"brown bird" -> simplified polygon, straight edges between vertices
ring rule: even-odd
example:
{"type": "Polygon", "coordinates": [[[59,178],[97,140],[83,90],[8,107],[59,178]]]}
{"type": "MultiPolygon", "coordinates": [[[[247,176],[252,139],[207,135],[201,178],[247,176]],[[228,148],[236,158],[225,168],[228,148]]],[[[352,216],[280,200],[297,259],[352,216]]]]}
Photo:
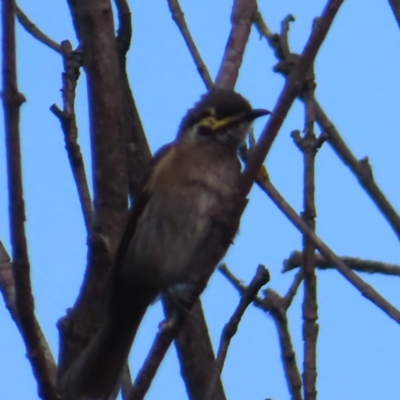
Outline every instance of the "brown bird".
{"type": "Polygon", "coordinates": [[[116,257],[109,309],[104,324],[74,364],[74,373],[67,373],[62,382],[65,391],[74,399],[102,400],[107,398],[116,387],[140,323],[149,305],[163,292],[176,283],[185,282],[197,253],[212,228],[214,217],[226,214],[226,205],[236,194],[241,173],[241,165],[237,154],[240,146],[244,143],[248,131],[254,119],[270,113],[262,109],[252,109],[248,101],[234,91],[214,87],[183,118],[175,141],[159,150],[152,160],[135,196],[131,218],[123,237],[116,257]]]}

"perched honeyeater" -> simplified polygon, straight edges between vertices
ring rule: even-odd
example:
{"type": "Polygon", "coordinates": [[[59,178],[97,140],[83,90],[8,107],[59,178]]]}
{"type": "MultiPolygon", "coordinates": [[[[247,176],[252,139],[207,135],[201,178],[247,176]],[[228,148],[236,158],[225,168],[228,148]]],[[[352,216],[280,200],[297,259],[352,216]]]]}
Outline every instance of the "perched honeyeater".
{"type": "Polygon", "coordinates": [[[175,141],[158,151],[151,162],[137,190],[129,223],[121,241],[114,266],[112,288],[108,312],[103,325],[76,362],[80,374],[64,378],[64,389],[75,399],[106,399],[115,388],[128,355],[138,328],[148,306],[164,291],[172,285],[186,281],[198,251],[207,251],[203,244],[213,225],[214,219],[226,213],[226,204],[236,196],[241,170],[241,166],[237,153],[242,144],[253,121],[258,117],[269,114],[267,110],[251,108],[250,104],[240,95],[231,90],[215,88],[201,98],[183,119],[175,141]]]}

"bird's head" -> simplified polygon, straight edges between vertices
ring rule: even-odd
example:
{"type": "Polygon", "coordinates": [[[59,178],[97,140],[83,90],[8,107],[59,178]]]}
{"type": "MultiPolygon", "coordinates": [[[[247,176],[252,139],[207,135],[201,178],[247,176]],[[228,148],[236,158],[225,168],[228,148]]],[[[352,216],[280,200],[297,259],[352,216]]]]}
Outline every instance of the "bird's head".
{"type": "Polygon", "coordinates": [[[244,141],[251,125],[254,120],[259,117],[270,114],[270,111],[262,109],[252,109],[248,101],[239,94],[231,90],[219,88],[214,88],[202,97],[198,103],[191,109],[188,112],[182,121],[178,134],[178,138],[187,137],[197,140],[203,141],[212,140],[233,148],[237,150],[244,141]]]}

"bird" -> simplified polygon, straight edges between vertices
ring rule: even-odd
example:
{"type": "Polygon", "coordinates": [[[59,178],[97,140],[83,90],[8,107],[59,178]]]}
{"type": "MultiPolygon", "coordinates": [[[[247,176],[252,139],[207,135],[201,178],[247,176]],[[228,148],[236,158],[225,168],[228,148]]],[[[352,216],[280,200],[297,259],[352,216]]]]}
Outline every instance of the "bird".
{"type": "MultiPolygon", "coordinates": [[[[121,240],[112,273],[110,299],[104,323],[76,361],[78,373],[63,382],[67,392],[75,399],[105,400],[116,388],[141,321],[148,307],[164,292],[175,285],[187,281],[197,252],[213,227],[213,221],[226,214],[226,205],[237,194],[242,167],[237,152],[245,142],[247,134],[254,120],[271,112],[264,109],[254,109],[244,97],[233,90],[214,87],[199,100],[185,115],[180,125],[175,141],[163,147],[154,155],[140,181],[133,200],[131,216],[121,240]]],[[[208,251],[203,246],[200,251],[208,251]]]]}

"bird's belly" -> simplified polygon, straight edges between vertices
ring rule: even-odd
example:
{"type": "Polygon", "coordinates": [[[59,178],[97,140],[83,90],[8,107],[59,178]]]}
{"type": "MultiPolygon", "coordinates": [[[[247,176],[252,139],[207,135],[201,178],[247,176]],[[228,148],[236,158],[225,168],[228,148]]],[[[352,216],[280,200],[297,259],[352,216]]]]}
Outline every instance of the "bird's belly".
{"type": "Polygon", "coordinates": [[[176,194],[173,190],[155,196],[150,200],[138,221],[134,234],[123,262],[122,270],[123,278],[131,281],[134,286],[150,286],[156,288],[160,291],[173,284],[184,280],[190,268],[189,261],[212,227],[213,219],[222,207],[220,196],[212,191],[193,187],[176,194]]]}

